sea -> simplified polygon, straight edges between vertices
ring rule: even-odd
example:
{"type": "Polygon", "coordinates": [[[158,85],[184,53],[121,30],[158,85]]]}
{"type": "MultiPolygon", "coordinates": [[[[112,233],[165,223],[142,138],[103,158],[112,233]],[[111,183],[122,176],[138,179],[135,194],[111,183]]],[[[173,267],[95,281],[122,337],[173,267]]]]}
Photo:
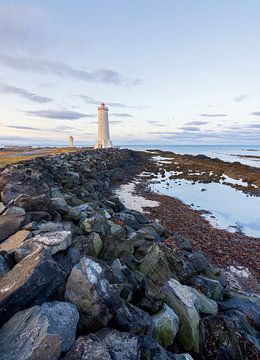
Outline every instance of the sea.
{"type": "Polygon", "coordinates": [[[197,155],[202,154],[208,156],[212,158],[218,158],[224,161],[233,162],[237,161],[244,164],[256,167],[260,167],[260,145],[121,145],[120,148],[128,148],[134,150],[147,150],[156,149],[166,151],[170,151],[179,154],[186,154],[197,155]],[[247,156],[245,157],[239,157],[241,156],[247,156]]]}
{"type": "MultiPolygon", "coordinates": [[[[204,210],[208,213],[203,215],[214,227],[225,229],[231,232],[239,231],[249,236],[260,238],[260,197],[252,196],[224,184],[214,183],[204,184],[198,183],[194,183],[185,179],[169,179],[171,174],[166,173],[166,178],[162,179],[159,174],[149,186],[153,192],[178,198],[183,202],[195,210],[204,210]]],[[[260,168],[260,145],[131,145],[120,146],[120,147],[143,151],[147,150],[156,149],[182,154],[187,154],[196,155],[200,154],[230,162],[239,162],[251,166],[260,168]]],[[[229,183],[236,183],[243,184],[242,180],[238,180],[227,177],[229,183]]],[[[161,161],[156,158],[155,161],[161,161]]]]}

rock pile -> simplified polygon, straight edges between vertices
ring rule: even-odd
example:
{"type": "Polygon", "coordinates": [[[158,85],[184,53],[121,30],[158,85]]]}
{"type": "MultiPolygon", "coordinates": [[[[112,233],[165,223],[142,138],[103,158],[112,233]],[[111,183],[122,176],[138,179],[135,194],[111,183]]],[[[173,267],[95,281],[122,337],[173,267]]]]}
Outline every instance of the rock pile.
{"type": "Polygon", "coordinates": [[[131,175],[142,169],[144,159],[141,154],[127,150],[112,149],[107,151],[84,151],[46,158],[39,158],[6,168],[0,174],[1,208],[0,223],[0,344],[0,360],[50,359],[81,360],[123,360],[152,359],[156,360],[225,359],[253,359],[259,349],[258,335],[260,306],[258,297],[234,292],[227,289],[224,275],[200,253],[193,252],[187,239],[180,239],[181,254],[169,249],[164,243],[168,231],[157,222],[151,222],[141,213],[124,207],[111,190],[115,183],[126,181],[131,175]]]}

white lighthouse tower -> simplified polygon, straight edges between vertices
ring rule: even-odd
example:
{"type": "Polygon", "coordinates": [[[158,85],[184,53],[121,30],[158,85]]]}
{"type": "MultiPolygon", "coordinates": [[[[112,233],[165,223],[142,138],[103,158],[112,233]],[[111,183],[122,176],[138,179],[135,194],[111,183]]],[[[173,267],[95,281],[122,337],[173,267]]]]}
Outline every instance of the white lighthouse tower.
{"type": "Polygon", "coordinates": [[[108,110],[108,107],[103,103],[102,102],[98,108],[98,137],[97,139],[95,148],[109,148],[113,147],[112,142],[110,139],[109,130],[108,110]]]}
{"type": "Polygon", "coordinates": [[[70,136],[69,139],[69,147],[74,147],[74,140],[73,136],[70,136]]]}

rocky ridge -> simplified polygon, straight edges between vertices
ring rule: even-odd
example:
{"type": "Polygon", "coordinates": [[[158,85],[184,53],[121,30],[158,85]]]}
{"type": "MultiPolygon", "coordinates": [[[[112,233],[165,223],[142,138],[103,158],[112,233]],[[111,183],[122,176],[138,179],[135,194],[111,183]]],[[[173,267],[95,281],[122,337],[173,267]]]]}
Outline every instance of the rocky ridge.
{"type": "Polygon", "coordinates": [[[112,360],[159,359],[163,360],[216,359],[256,359],[259,353],[260,299],[255,295],[232,291],[227,287],[225,275],[201,253],[192,250],[189,240],[180,236],[177,240],[180,253],[165,245],[164,241],[170,234],[158,221],[150,222],[144,214],[125,208],[111,190],[116,184],[129,180],[134,174],[141,171],[147,161],[145,155],[128,150],[111,149],[106,151],[83,151],[50,157],[41,157],[7,167],[0,172],[0,190],[1,194],[0,211],[0,360],[51,359],[81,360],[88,359],[112,360]]]}

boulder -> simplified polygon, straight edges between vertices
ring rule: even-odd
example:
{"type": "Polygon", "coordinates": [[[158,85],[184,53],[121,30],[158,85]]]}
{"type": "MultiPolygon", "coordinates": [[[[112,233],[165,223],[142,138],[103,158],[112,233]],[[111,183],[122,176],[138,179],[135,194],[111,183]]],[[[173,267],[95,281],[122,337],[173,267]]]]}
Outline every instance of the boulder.
{"type": "Polygon", "coordinates": [[[209,265],[209,261],[208,260],[202,253],[198,252],[194,252],[189,254],[188,253],[188,258],[190,262],[191,262],[197,273],[205,272],[207,269],[209,265]]]}
{"type": "Polygon", "coordinates": [[[193,360],[192,356],[189,354],[175,354],[175,360],[193,360]]]}
{"type": "Polygon", "coordinates": [[[112,360],[106,345],[94,334],[91,334],[87,336],[81,336],[77,339],[76,339],[71,348],[69,352],[65,355],[64,360],[112,360]]]}
{"type": "Polygon", "coordinates": [[[161,285],[171,277],[171,274],[166,257],[164,253],[160,248],[158,245],[154,245],[154,246],[149,254],[145,256],[140,266],[140,272],[141,272],[156,284],[161,285]]]}
{"type": "Polygon", "coordinates": [[[113,196],[109,196],[107,200],[109,201],[109,205],[115,212],[119,212],[124,210],[125,208],[125,207],[121,201],[119,200],[117,196],[111,195],[113,196]]]}
{"type": "Polygon", "coordinates": [[[96,215],[92,217],[83,219],[80,224],[80,226],[84,233],[88,234],[93,231],[99,234],[106,235],[108,235],[110,231],[110,227],[105,217],[99,214],[96,215]]]}
{"type": "Polygon", "coordinates": [[[87,257],[83,257],[79,263],[74,266],[67,281],[65,295],[65,299],[75,304],[80,312],[80,327],[84,328],[88,331],[95,331],[107,325],[112,318],[117,307],[118,307],[117,298],[117,291],[109,282],[105,277],[104,269],[100,265],[100,264],[87,257]]]}
{"type": "Polygon", "coordinates": [[[192,247],[191,240],[185,237],[182,236],[178,238],[178,244],[181,250],[187,251],[188,252],[192,252],[192,247]]]}
{"type": "Polygon", "coordinates": [[[1,254],[0,256],[0,278],[2,278],[9,270],[8,264],[7,263],[5,259],[1,254]]]}
{"type": "Polygon", "coordinates": [[[255,325],[259,330],[260,326],[260,297],[256,295],[246,295],[234,292],[235,291],[230,291],[228,294],[228,298],[223,302],[219,302],[220,308],[225,311],[235,309],[233,310],[238,310],[245,314],[255,325]]]}
{"type": "Polygon", "coordinates": [[[99,234],[94,232],[93,232],[86,236],[78,236],[74,238],[73,243],[84,255],[89,256],[98,257],[101,252],[103,247],[103,243],[99,234]]]}
{"type": "Polygon", "coordinates": [[[32,238],[33,239],[28,240],[33,243],[37,243],[41,245],[45,248],[49,250],[52,255],[56,254],[57,252],[65,250],[71,245],[71,241],[72,235],[70,231],[58,231],[57,232],[53,232],[37,235],[32,238]]]}
{"type": "Polygon", "coordinates": [[[138,231],[138,233],[142,234],[146,240],[155,241],[160,241],[160,237],[159,235],[152,225],[148,224],[150,225],[145,225],[141,227],[138,231]]]}
{"type": "Polygon", "coordinates": [[[48,222],[44,222],[37,224],[37,229],[40,233],[47,232],[53,232],[65,230],[64,229],[63,223],[59,222],[46,221],[48,222]]]}
{"type": "Polygon", "coordinates": [[[237,310],[231,310],[225,313],[225,315],[229,317],[231,320],[233,324],[234,328],[239,334],[241,336],[249,342],[253,344],[253,346],[258,350],[256,351],[260,352],[260,338],[259,331],[256,330],[252,325],[252,324],[243,313],[237,310]]]}
{"type": "Polygon", "coordinates": [[[218,301],[222,301],[223,299],[224,292],[224,288],[220,283],[218,280],[211,279],[204,276],[197,276],[195,279],[193,284],[202,292],[208,297],[214,300],[218,301]]]}
{"type": "Polygon", "coordinates": [[[119,225],[114,222],[110,220],[108,220],[108,224],[110,225],[110,233],[114,240],[118,240],[125,239],[126,237],[126,232],[124,228],[120,225],[119,225]]]}
{"type": "Polygon", "coordinates": [[[24,215],[25,214],[25,210],[21,207],[15,206],[9,206],[11,207],[7,207],[7,209],[5,211],[3,215],[12,214],[20,215],[24,215]]]}
{"type": "Polygon", "coordinates": [[[0,356],[1,360],[24,360],[47,359],[53,360],[58,359],[61,353],[69,350],[75,338],[77,325],[79,317],[76,307],[72,304],[64,302],[53,302],[49,303],[45,303],[40,306],[35,306],[17,313],[0,329],[0,356]]]}
{"type": "Polygon", "coordinates": [[[5,211],[6,207],[1,201],[0,204],[0,215],[5,211]]]}
{"type": "Polygon", "coordinates": [[[25,215],[9,214],[5,215],[0,216],[0,242],[4,241],[5,240],[10,236],[17,232],[17,231],[21,229],[25,221],[25,215]]]}
{"type": "Polygon", "coordinates": [[[150,336],[146,335],[136,335],[125,332],[120,332],[114,329],[105,328],[100,331],[96,334],[106,345],[113,360],[140,360],[138,359],[147,360],[175,360],[175,356],[172,354],[166,351],[163,347],[159,345],[157,341],[150,336]]]}
{"type": "Polygon", "coordinates": [[[177,315],[173,310],[173,309],[166,304],[164,304],[162,310],[152,316],[155,326],[152,335],[163,347],[167,347],[172,345],[175,337],[179,329],[179,319],[177,315]]]}
{"type": "Polygon", "coordinates": [[[16,250],[25,240],[29,238],[30,234],[30,231],[25,230],[21,230],[11,236],[3,242],[0,245],[0,251],[12,252],[16,250]]]}
{"type": "Polygon", "coordinates": [[[154,326],[153,321],[149,314],[137,307],[133,305],[125,303],[122,303],[122,305],[116,312],[113,322],[114,327],[119,330],[129,332],[135,334],[148,334],[152,331],[154,326]]]}
{"type": "Polygon", "coordinates": [[[50,203],[50,207],[57,211],[61,214],[66,214],[68,210],[68,206],[65,199],[62,197],[56,198],[51,198],[50,203]]]}
{"type": "Polygon", "coordinates": [[[22,208],[27,211],[41,211],[45,209],[46,209],[49,199],[48,195],[46,194],[42,194],[34,196],[26,195],[27,194],[22,194],[15,199],[14,204],[16,206],[18,206],[22,208]]]}
{"type": "Polygon", "coordinates": [[[96,333],[96,334],[101,341],[105,343],[113,360],[121,360],[125,359],[130,360],[136,360],[140,359],[140,346],[137,335],[132,334],[124,332],[120,332],[113,329],[105,328],[96,333]]]}
{"type": "Polygon", "coordinates": [[[214,353],[214,358],[219,359],[244,360],[245,358],[242,353],[240,345],[242,339],[238,340],[237,334],[232,322],[227,316],[210,316],[204,319],[205,333],[205,343],[202,348],[201,352],[206,359],[214,353]]]}
{"type": "Polygon", "coordinates": [[[147,224],[149,221],[147,217],[143,214],[142,213],[132,209],[125,209],[125,212],[134,216],[135,220],[140,224],[147,224]]]}
{"type": "Polygon", "coordinates": [[[211,279],[219,281],[222,286],[225,287],[227,286],[227,278],[226,274],[224,274],[222,270],[216,266],[210,263],[206,270],[207,271],[204,271],[205,276],[211,279]]]}
{"type": "Polygon", "coordinates": [[[182,285],[176,280],[171,279],[162,287],[162,291],[165,295],[165,302],[175,311],[179,318],[180,322],[180,327],[178,335],[178,338],[184,349],[188,351],[192,350],[199,353],[200,337],[200,329],[201,321],[199,312],[206,314],[217,314],[217,304],[212,300],[206,298],[206,296],[200,293],[195,289],[188,286],[182,285]]]}
{"type": "Polygon", "coordinates": [[[140,335],[138,341],[139,339],[139,344],[140,348],[141,356],[140,358],[144,360],[175,360],[175,355],[171,353],[166,351],[155,339],[150,336],[146,335],[140,335]]]}
{"type": "Polygon", "coordinates": [[[36,248],[27,256],[11,269],[0,281],[0,286],[1,290],[0,295],[0,325],[7,321],[11,316],[17,312],[33,305],[37,305],[41,304],[57,291],[57,290],[65,281],[67,275],[64,270],[59,267],[57,263],[53,260],[51,256],[40,248],[36,248]]]}
{"type": "Polygon", "coordinates": [[[150,313],[154,314],[160,311],[160,310],[163,306],[164,300],[164,294],[160,291],[160,287],[156,285],[150,280],[148,278],[144,277],[144,284],[143,288],[142,297],[138,303],[137,305],[146,311],[150,313]]]}
{"type": "Polygon", "coordinates": [[[52,215],[48,212],[46,211],[42,211],[38,210],[40,211],[31,211],[26,213],[26,214],[27,221],[33,222],[50,221],[52,219],[52,215]]]}

